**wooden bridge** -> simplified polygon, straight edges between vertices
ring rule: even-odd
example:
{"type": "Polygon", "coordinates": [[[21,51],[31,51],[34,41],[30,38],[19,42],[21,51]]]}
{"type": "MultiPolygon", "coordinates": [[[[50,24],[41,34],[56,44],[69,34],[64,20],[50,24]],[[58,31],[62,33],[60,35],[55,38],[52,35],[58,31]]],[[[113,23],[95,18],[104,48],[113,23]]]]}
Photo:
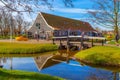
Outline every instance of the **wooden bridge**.
{"type": "Polygon", "coordinates": [[[106,38],[104,37],[98,37],[84,36],[85,37],[79,36],[62,36],[58,37],[53,37],[53,44],[55,44],[55,41],[59,41],[59,45],[62,46],[64,44],[65,45],[66,45],[68,51],[70,48],[70,46],[71,44],[79,46],[80,49],[83,49],[87,47],[92,47],[96,45],[102,45],[103,46],[106,41],[106,38]],[[66,41],[67,42],[65,42],[65,41],[66,41]],[[64,43],[63,43],[63,42],[64,42],[64,43]]]}

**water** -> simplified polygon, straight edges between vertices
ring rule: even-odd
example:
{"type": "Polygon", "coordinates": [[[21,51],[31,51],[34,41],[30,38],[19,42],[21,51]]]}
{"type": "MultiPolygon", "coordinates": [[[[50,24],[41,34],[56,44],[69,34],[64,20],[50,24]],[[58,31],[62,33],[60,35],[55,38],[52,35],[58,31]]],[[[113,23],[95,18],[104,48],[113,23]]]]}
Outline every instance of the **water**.
{"type": "Polygon", "coordinates": [[[120,75],[119,71],[120,71],[119,69],[108,68],[102,67],[102,69],[99,65],[99,68],[95,67],[87,66],[89,65],[84,65],[77,61],[69,57],[71,57],[71,56],[67,54],[62,54],[62,57],[57,51],[57,54],[51,54],[47,53],[43,55],[37,55],[33,56],[33,57],[28,55],[27,57],[27,55],[20,57],[18,56],[20,55],[15,56],[9,55],[12,57],[4,56],[6,57],[1,57],[0,60],[0,64],[3,65],[3,68],[8,69],[17,70],[21,70],[28,71],[37,72],[45,74],[54,75],[52,76],[57,76],[70,80],[120,80],[120,75]]]}

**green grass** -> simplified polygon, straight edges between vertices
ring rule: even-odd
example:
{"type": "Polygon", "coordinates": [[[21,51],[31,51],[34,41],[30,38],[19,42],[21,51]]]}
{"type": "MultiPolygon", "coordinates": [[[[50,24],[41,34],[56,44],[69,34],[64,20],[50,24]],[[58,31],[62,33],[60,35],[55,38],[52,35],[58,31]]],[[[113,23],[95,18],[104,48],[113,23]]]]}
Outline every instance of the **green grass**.
{"type": "Polygon", "coordinates": [[[0,42],[0,54],[21,54],[32,53],[30,54],[35,53],[39,53],[51,51],[54,51],[58,49],[57,45],[49,44],[28,44],[18,43],[14,43],[0,42]]]}
{"type": "Polygon", "coordinates": [[[105,37],[107,41],[110,41],[115,39],[115,35],[113,34],[112,33],[110,38],[110,35],[104,35],[104,37],[105,37]]]}
{"type": "Polygon", "coordinates": [[[16,70],[11,70],[1,69],[0,67],[0,80],[64,80],[64,79],[54,76],[53,76],[42,74],[37,73],[33,72],[20,71],[16,70]]]}
{"type": "Polygon", "coordinates": [[[120,48],[116,47],[101,46],[97,46],[83,51],[78,52],[75,56],[76,58],[81,60],[82,61],[94,64],[98,64],[107,65],[105,64],[110,65],[120,66],[120,48]]]}
{"type": "Polygon", "coordinates": [[[120,44],[120,40],[119,40],[117,44],[116,41],[114,39],[113,41],[109,41],[108,44],[113,44],[111,45],[118,44],[120,44]]]}

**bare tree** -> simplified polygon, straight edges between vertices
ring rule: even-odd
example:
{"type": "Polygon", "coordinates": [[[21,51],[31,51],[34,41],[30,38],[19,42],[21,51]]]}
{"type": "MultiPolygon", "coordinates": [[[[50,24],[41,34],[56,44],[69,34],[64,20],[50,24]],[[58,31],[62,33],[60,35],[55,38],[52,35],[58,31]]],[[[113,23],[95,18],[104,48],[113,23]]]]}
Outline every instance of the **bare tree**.
{"type": "Polygon", "coordinates": [[[94,22],[102,26],[107,28],[111,28],[114,29],[115,36],[116,35],[120,34],[119,33],[120,19],[120,9],[119,0],[91,0],[94,1],[95,5],[94,4],[94,9],[96,9],[96,11],[92,12],[94,11],[89,11],[90,15],[93,19],[93,23],[94,22]]]}
{"type": "Polygon", "coordinates": [[[6,8],[2,8],[1,10],[0,8],[0,32],[1,34],[0,35],[4,37],[5,36],[10,36],[11,34],[15,34],[14,29],[15,31],[16,23],[16,22],[13,15],[12,16],[12,12],[9,12],[6,8]],[[12,29],[12,33],[11,31],[12,29]]]}
{"type": "Polygon", "coordinates": [[[102,31],[99,27],[95,27],[95,30],[101,32],[102,31]]]}
{"type": "Polygon", "coordinates": [[[29,28],[31,24],[31,22],[25,21],[24,20],[23,25],[22,31],[26,34],[27,34],[27,28],[29,28]]]}
{"type": "Polygon", "coordinates": [[[22,16],[22,13],[18,13],[20,14],[16,15],[16,19],[18,27],[17,26],[17,31],[18,33],[16,34],[20,35],[22,31],[22,27],[24,27],[22,25],[24,21],[23,19],[25,18],[22,16]]]}
{"type": "Polygon", "coordinates": [[[6,12],[6,9],[3,8],[0,12],[1,16],[1,28],[0,26],[1,30],[1,35],[6,36],[9,34],[10,27],[9,23],[10,25],[10,17],[13,15],[9,12],[6,12]]]}
{"type": "MultiPolygon", "coordinates": [[[[18,12],[35,12],[35,10],[40,11],[40,10],[42,6],[46,6],[50,9],[54,6],[51,4],[55,1],[58,1],[56,0],[0,0],[0,2],[2,2],[5,6],[7,8],[11,11],[18,12]]],[[[72,1],[73,0],[62,0],[65,5],[65,6],[70,7],[72,7],[73,6],[72,1]]]]}

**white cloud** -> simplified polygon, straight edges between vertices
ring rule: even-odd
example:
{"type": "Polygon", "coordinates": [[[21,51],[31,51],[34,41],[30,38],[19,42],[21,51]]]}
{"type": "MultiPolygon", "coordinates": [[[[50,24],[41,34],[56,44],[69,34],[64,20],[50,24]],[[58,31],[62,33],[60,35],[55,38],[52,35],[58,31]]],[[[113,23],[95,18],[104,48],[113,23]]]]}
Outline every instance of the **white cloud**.
{"type": "Polygon", "coordinates": [[[70,13],[78,13],[85,14],[89,12],[96,12],[100,10],[89,9],[85,9],[75,8],[54,8],[52,9],[59,12],[70,13]]]}

